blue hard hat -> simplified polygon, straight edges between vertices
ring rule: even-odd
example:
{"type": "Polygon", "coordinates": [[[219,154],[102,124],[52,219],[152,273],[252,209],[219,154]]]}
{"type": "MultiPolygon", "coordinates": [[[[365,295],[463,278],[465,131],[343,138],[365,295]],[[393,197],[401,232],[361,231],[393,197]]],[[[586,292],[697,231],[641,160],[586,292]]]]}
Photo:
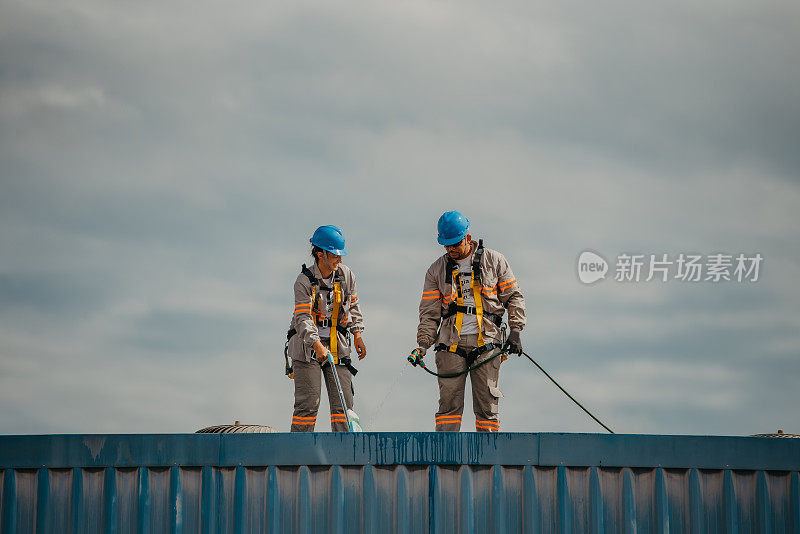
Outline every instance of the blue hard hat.
{"type": "Polygon", "coordinates": [[[317,228],[310,240],[311,243],[319,248],[339,256],[347,255],[345,248],[345,240],[341,229],[333,225],[325,225],[317,228]]]}
{"type": "Polygon", "coordinates": [[[438,243],[445,246],[457,244],[467,235],[470,223],[467,217],[457,211],[447,211],[438,219],[438,243]]]}

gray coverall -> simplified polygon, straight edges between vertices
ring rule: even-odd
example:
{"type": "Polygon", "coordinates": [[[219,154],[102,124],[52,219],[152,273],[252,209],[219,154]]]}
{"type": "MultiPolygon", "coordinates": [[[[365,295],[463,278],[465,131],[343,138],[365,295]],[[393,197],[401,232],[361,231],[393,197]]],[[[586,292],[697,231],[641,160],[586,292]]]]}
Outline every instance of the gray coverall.
{"type": "MultiPolygon", "coordinates": [[[[324,318],[331,319],[331,313],[326,310],[327,291],[318,268],[315,263],[309,268],[320,284],[317,290],[317,305],[312,316],[312,286],[308,277],[301,273],[294,283],[294,298],[295,308],[291,324],[297,333],[289,339],[288,354],[293,361],[295,392],[294,412],[291,427],[291,432],[310,432],[314,431],[320,400],[321,382],[323,375],[312,347],[318,339],[326,348],[330,348],[330,338],[320,338],[317,320],[324,318]]],[[[345,264],[339,264],[336,279],[342,284],[342,300],[338,313],[338,324],[351,333],[362,332],[364,328],[356,287],[355,276],[345,264]]],[[[343,391],[347,408],[352,408],[354,392],[351,373],[340,361],[350,357],[351,347],[347,333],[332,329],[331,335],[337,335],[337,350],[340,363],[335,366],[343,391]]],[[[348,431],[345,412],[337,392],[330,365],[325,365],[324,376],[330,406],[332,431],[348,431]]]]}
{"type": "MultiPolygon", "coordinates": [[[[449,255],[445,254],[434,262],[426,273],[419,313],[417,341],[420,348],[427,349],[435,343],[448,347],[454,344],[469,351],[478,346],[478,334],[460,335],[456,325],[457,314],[442,319],[450,304],[456,300],[456,289],[451,282],[451,274],[447,268],[449,255]]],[[[522,331],[526,324],[524,299],[508,262],[502,254],[484,247],[481,262],[481,281],[480,296],[484,313],[502,315],[507,309],[509,326],[513,329],[522,331]]],[[[473,405],[476,421],[476,432],[499,432],[499,398],[503,396],[498,386],[499,371],[501,356],[469,373],[472,389],[473,405]]],[[[435,431],[459,431],[464,407],[464,390],[466,383],[466,374],[452,378],[438,378],[439,390],[439,407],[435,417],[435,431]]],[[[438,373],[448,374],[464,370],[468,367],[464,357],[446,350],[437,350],[435,359],[438,373]]],[[[478,326],[483,336],[484,343],[500,343],[500,329],[495,323],[485,318],[478,326]]],[[[489,358],[500,350],[496,348],[480,355],[472,365],[489,358]]],[[[473,254],[478,244],[473,242],[473,254]]]]}

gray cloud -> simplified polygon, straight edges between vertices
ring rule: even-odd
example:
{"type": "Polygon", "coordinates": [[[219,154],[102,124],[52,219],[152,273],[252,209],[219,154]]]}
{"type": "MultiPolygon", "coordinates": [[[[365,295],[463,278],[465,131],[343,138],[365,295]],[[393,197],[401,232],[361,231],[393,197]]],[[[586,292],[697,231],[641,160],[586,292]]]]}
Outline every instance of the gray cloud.
{"type": "MultiPolygon", "coordinates": [[[[456,206],[471,217],[477,234],[508,256],[528,298],[530,321],[523,340],[540,361],[622,432],[741,433],[800,427],[796,406],[798,291],[798,134],[797,7],[789,2],[612,4],[431,2],[228,6],[210,3],[135,4],[78,0],[5,3],[0,18],[0,396],[0,432],[186,431],[239,418],[287,429],[293,385],[282,376],[282,350],[291,307],[291,287],[315,226],[332,222],[344,227],[365,310],[370,356],[359,366],[357,408],[369,424],[392,384],[396,384],[373,424],[379,430],[431,430],[436,384],[416,370],[402,372],[405,353],[413,346],[418,297],[425,269],[441,252],[433,239],[437,215],[456,206]],[[763,278],[757,284],[579,284],[574,260],[585,247],[604,253],[761,252],[765,259],[763,278]]],[[[503,428],[509,430],[598,431],[526,361],[512,359],[503,366],[503,428]]]]}

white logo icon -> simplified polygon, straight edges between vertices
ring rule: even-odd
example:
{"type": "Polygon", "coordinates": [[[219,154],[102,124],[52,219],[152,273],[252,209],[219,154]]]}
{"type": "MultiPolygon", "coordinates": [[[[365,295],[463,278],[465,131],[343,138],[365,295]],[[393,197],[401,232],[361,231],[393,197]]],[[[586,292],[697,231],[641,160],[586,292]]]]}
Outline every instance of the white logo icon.
{"type": "Polygon", "coordinates": [[[605,259],[593,252],[589,251],[585,251],[580,254],[578,261],[578,275],[581,282],[585,284],[590,284],[604,278],[608,270],[608,264],[605,259]]]}

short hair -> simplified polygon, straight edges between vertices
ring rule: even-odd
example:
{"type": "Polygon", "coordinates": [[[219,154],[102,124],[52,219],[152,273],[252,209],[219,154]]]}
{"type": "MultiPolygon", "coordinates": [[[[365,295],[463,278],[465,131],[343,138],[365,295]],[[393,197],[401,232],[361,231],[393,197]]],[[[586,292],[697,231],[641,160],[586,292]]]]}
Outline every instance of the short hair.
{"type": "Polygon", "coordinates": [[[321,252],[324,253],[324,249],[321,248],[315,245],[312,245],[311,256],[316,262],[318,258],[317,254],[321,252]]]}

